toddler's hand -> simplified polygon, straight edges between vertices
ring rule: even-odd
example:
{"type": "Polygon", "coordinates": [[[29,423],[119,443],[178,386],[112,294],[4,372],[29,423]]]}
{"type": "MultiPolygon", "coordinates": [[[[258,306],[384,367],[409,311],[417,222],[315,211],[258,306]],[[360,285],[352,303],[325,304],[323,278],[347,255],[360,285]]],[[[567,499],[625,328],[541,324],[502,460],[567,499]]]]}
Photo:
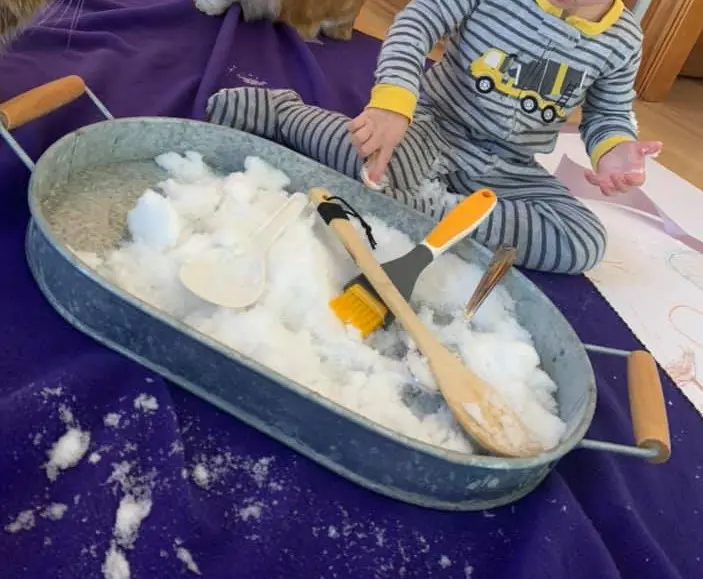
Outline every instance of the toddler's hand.
{"type": "Polygon", "coordinates": [[[645,160],[647,156],[655,155],[662,151],[662,142],[625,142],[616,146],[600,159],[596,172],[590,170],[585,173],[586,180],[593,185],[599,187],[604,195],[611,196],[626,192],[631,188],[643,185],[645,181],[645,160]]]}
{"type": "Polygon", "coordinates": [[[394,150],[403,138],[409,125],[409,120],[403,115],[382,109],[368,108],[349,123],[352,142],[359,152],[360,156],[365,159],[373,157],[367,168],[368,176],[372,182],[381,182],[394,150]]]}

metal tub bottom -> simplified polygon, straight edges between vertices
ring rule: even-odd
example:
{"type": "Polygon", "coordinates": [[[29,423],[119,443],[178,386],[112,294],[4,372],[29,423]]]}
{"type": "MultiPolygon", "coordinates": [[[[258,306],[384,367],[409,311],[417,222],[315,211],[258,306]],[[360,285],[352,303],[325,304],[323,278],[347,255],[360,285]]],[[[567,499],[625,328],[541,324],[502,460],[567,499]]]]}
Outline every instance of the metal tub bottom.
{"type": "MultiPolygon", "coordinates": [[[[152,160],[163,152],[199,151],[210,166],[225,173],[242,169],[245,156],[257,155],[292,177],[291,192],[322,185],[351,202],[358,211],[371,213],[419,241],[432,225],[427,218],[382,195],[366,191],[359,183],[271,142],[227,128],[194,121],[151,118],[98,122],[63,137],[44,154],[37,164],[30,183],[29,198],[32,215],[27,234],[27,258],[34,277],[50,304],[74,327],[349,480],[389,497],[425,507],[454,510],[486,509],[514,502],[533,490],[546,477],[558,459],[578,445],[592,421],[596,400],[594,375],[584,347],[567,321],[543,293],[519,272],[511,272],[503,282],[517,302],[517,316],[532,335],[544,369],[558,385],[557,400],[568,430],[561,444],[552,451],[532,459],[502,459],[448,451],[412,440],[379,426],[206,337],[112,285],[76,258],[71,250],[94,251],[116,246],[122,239],[127,211],[143,190],[166,176],[152,160]]],[[[469,240],[454,251],[460,258],[486,266],[491,253],[469,240]]]]}

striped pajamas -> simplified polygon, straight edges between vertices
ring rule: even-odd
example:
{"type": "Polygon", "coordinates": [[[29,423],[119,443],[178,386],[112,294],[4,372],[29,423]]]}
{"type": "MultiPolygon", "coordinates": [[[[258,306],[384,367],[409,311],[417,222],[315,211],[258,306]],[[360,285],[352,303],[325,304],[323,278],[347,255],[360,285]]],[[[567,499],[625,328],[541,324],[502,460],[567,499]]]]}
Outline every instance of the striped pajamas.
{"type": "MultiPolygon", "coordinates": [[[[518,265],[535,270],[577,274],[592,268],[603,256],[607,234],[598,219],[535,161],[535,154],[552,152],[561,124],[574,109],[583,105],[582,137],[594,164],[615,145],[638,137],[632,116],[633,86],[639,63],[641,46],[639,27],[618,0],[600,24],[564,16],[546,0],[413,0],[398,15],[381,49],[370,106],[404,114],[413,121],[389,164],[387,194],[437,219],[470,192],[487,186],[496,192],[499,202],[491,217],[473,234],[476,240],[492,249],[504,243],[518,248],[518,265]],[[447,36],[444,58],[424,73],[424,57],[439,38],[447,36]],[[426,185],[431,179],[441,182],[450,193],[426,185]]],[[[363,163],[352,144],[347,127],[348,117],[304,104],[295,92],[247,87],[221,90],[208,100],[207,120],[251,132],[280,143],[356,179],[363,163]]]]}

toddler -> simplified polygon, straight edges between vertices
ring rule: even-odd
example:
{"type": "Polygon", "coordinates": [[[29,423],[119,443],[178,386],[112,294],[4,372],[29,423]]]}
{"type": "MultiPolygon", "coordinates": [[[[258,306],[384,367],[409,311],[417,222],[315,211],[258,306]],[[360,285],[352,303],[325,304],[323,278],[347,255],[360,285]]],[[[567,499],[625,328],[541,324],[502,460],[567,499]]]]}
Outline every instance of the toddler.
{"type": "Polygon", "coordinates": [[[208,100],[207,119],[272,139],[356,179],[366,161],[369,179],[384,182],[384,193],[437,219],[469,193],[487,186],[499,196],[496,209],[474,234],[476,240],[492,249],[503,243],[518,248],[518,265],[535,270],[576,274],[594,267],[605,253],[606,231],[598,219],[535,160],[535,154],[552,152],[561,126],[577,107],[582,106],[581,135],[594,167],[584,177],[608,196],[644,183],[644,158],[661,150],[661,143],[639,143],[633,114],[634,84],[641,57],[641,30],[621,0],[411,0],[396,18],[381,49],[370,103],[353,121],[340,114],[304,104],[294,91],[244,87],[219,91],[208,100]],[[426,56],[438,40],[445,38],[444,57],[426,72],[426,56]],[[430,180],[439,180],[451,194],[441,194],[440,188],[423,186],[430,180]]]}

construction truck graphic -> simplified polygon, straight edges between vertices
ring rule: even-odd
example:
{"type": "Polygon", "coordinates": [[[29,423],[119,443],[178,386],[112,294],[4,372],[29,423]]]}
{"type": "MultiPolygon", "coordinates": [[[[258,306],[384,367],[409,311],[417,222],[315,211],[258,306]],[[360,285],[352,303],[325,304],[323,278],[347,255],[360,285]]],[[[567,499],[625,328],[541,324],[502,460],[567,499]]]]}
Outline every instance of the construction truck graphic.
{"type": "Polygon", "coordinates": [[[539,111],[544,122],[549,123],[553,122],[557,116],[562,118],[566,116],[565,107],[574,92],[582,88],[586,72],[571,68],[566,64],[547,59],[533,60],[523,63],[518,62],[516,55],[509,55],[499,49],[490,49],[472,63],[470,71],[476,82],[476,89],[483,94],[487,94],[495,90],[519,100],[522,110],[530,114],[539,111]]]}

